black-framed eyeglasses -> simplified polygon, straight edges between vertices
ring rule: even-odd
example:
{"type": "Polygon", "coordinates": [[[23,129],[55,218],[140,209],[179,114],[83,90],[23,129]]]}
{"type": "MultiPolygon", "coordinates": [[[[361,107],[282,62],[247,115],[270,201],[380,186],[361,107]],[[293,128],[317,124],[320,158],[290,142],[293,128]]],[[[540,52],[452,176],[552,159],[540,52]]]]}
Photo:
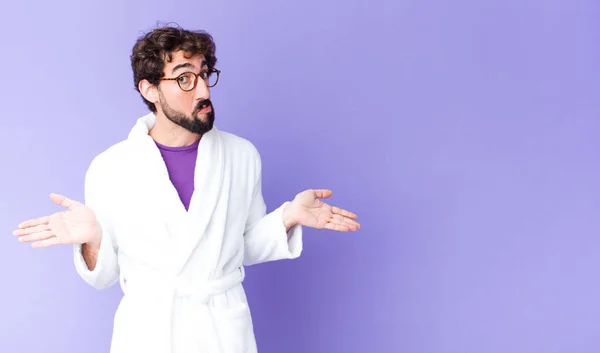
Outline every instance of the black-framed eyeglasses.
{"type": "Polygon", "coordinates": [[[202,78],[208,87],[214,87],[218,82],[221,71],[213,68],[206,71],[201,72],[198,74],[191,72],[185,72],[173,78],[161,78],[161,80],[173,80],[177,82],[181,90],[188,92],[196,88],[198,82],[198,78],[202,78]]]}

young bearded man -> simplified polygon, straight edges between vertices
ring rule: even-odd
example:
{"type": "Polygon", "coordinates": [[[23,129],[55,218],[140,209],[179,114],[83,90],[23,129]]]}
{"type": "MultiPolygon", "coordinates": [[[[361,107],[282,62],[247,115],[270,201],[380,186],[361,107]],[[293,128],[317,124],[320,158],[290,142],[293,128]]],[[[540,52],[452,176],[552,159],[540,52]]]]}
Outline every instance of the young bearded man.
{"type": "Polygon", "coordinates": [[[21,223],[15,233],[21,242],[30,242],[37,248],[61,244],[73,244],[75,269],[84,281],[101,290],[119,282],[124,295],[115,313],[111,353],[216,353],[257,352],[250,311],[242,284],[245,266],[276,260],[297,258],[302,250],[302,226],[346,232],[359,229],[355,214],[324,203],[318,199],[331,196],[331,190],[305,190],[267,215],[261,189],[261,160],[258,151],[249,141],[216,128],[214,107],[210,99],[210,88],[217,84],[220,72],[216,67],[215,45],[211,36],[205,32],[164,26],[138,39],[131,55],[134,82],[150,112],[137,120],[126,139],[108,148],[92,160],[85,177],[85,204],[57,194],[49,195],[52,201],[65,207],[63,211],[21,223]]]}

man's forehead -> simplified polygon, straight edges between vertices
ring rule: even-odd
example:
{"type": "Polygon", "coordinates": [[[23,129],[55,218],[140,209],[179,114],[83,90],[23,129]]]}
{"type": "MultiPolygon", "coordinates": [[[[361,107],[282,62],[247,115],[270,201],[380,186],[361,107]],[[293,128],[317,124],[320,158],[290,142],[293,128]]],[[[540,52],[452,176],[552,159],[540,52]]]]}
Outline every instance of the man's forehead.
{"type": "Polygon", "coordinates": [[[172,70],[177,67],[193,67],[198,69],[207,64],[204,55],[201,53],[191,56],[189,53],[185,53],[181,51],[176,52],[172,53],[171,60],[165,62],[165,70],[172,70]]]}

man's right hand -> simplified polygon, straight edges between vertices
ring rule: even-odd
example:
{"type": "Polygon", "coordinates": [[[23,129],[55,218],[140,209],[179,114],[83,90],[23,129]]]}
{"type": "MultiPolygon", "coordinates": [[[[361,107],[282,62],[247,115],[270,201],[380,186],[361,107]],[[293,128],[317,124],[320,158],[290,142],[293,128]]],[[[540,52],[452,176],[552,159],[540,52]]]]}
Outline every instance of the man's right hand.
{"type": "Polygon", "coordinates": [[[35,248],[42,248],[59,244],[86,244],[95,249],[99,248],[101,239],[101,229],[98,223],[94,212],[88,207],[82,203],[69,199],[63,195],[55,194],[51,194],[50,198],[53,202],[66,208],[65,211],[57,212],[51,215],[25,221],[19,224],[17,229],[12,233],[19,238],[19,242],[32,242],[31,246],[35,248]]]}

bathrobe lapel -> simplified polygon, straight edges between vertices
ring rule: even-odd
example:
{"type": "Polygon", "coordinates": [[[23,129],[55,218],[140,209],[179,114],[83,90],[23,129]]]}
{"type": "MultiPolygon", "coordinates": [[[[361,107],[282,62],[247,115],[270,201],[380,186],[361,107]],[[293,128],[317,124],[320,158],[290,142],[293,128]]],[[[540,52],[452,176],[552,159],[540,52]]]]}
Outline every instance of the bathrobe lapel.
{"type": "Polygon", "coordinates": [[[151,113],[140,118],[132,129],[128,138],[135,147],[136,154],[134,158],[139,166],[140,173],[139,177],[144,184],[149,197],[144,197],[145,206],[160,211],[158,214],[164,222],[165,230],[165,240],[171,243],[165,249],[173,249],[173,270],[179,274],[184,268],[190,257],[199,246],[203,247],[203,266],[211,273],[220,251],[221,241],[217,239],[211,239],[207,230],[220,196],[223,183],[225,160],[223,145],[219,130],[215,127],[209,132],[203,135],[199,143],[194,178],[194,191],[187,212],[181,202],[179,196],[170,179],[168,171],[160,153],[154,141],[148,133],[155,123],[155,115],[151,113]]]}

